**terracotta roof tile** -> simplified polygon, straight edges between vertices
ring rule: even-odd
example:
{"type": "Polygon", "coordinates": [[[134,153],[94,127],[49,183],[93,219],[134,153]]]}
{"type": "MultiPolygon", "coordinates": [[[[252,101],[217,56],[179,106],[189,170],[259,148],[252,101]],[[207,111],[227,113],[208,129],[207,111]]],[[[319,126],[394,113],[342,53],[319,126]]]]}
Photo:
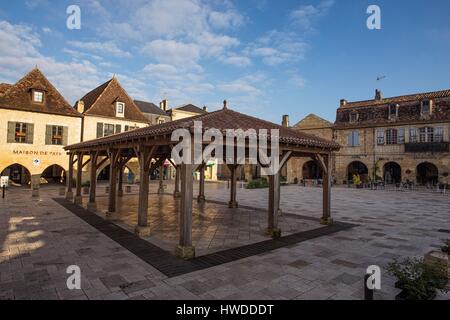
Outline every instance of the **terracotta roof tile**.
{"type": "Polygon", "coordinates": [[[12,84],[2,83],[0,83],[0,95],[5,93],[11,86],[12,88],[12,84]]]}
{"type": "Polygon", "coordinates": [[[342,109],[364,107],[369,107],[389,104],[392,103],[401,103],[415,101],[420,101],[426,99],[432,99],[446,97],[450,97],[450,89],[444,90],[424,93],[420,93],[400,96],[392,97],[388,98],[384,98],[380,100],[374,100],[376,99],[362,101],[348,102],[343,106],[339,107],[342,109]]]}
{"type": "Polygon", "coordinates": [[[119,101],[125,103],[125,112],[124,119],[134,121],[144,122],[147,123],[148,121],[141,111],[123,88],[115,77],[113,78],[88,93],[80,99],[84,102],[85,111],[84,114],[89,115],[94,115],[114,118],[116,117],[115,106],[115,102],[119,101]]]}
{"type": "Polygon", "coordinates": [[[75,110],[46,78],[39,69],[35,68],[13,85],[2,85],[2,87],[7,89],[0,97],[0,108],[15,109],[25,111],[74,116],[82,117],[82,115],[75,110]],[[38,89],[46,92],[43,103],[33,103],[31,95],[31,89],[38,89]]]}
{"type": "Polygon", "coordinates": [[[66,147],[67,150],[90,147],[116,142],[123,142],[134,139],[151,136],[157,136],[171,134],[173,130],[183,128],[193,130],[194,126],[194,121],[202,121],[203,130],[210,128],[217,128],[225,134],[226,129],[241,129],[245,131],[249,129],[253,129],[257,130],[264,129],[279,129],[281,143],[290,144],[294,144],[307,147],[313,147],[337,150],[340,146],[337,143],[320,138],[266,121],[237,112],[229,109],[222,109],[217,111],[161,124],[118,134],[93,140],[84,142],[66,147]]]}

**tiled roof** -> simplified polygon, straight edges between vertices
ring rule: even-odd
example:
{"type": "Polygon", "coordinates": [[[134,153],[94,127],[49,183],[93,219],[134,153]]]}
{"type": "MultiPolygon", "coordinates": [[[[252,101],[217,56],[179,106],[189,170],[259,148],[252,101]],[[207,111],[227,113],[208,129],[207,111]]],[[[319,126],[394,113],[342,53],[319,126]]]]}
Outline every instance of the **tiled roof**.
{"type": "Polygon", "coordinates": [[[12,84],[2,83],[0,83],[0,95],[5,93],[11,86],[12,88],[12,84]]]}
{"type": "Polygon", "coordinates": [[[168,116],[168,114],[158,106],[151,102],[147,102],[138,100],[134,100],[134,102],[143,113],[153,114],[157,115],[168,116]]]}
{"type": "Polygon", "coordinates": [[[421,101],[427,99],[433,99],[446,97],[450,97],[450,89],[444,90],[424,93],[420,93],[387,98],[384,98],[380,100],[374,100],[376,99],[362,101],[348,102],[344,105],[340,107],[342,109],[364,107],[369,107],[389,104],[394,103],[401,103],[415,101],[421,101]]]}
{"type": "Polygon", "coordinates": [[[192,104],[185,104],[185,105],[174,108],[174,110],[180,110],[188,112],[201,114],[208,113],[202,109],[192,104]]]}
{"type": "Polygon", "coordinates": [[[0,86],[0,90],[8,89],[0,96],[0,108],[15,109],[25,111],[35,112],[82,117],[82,115],[75,110],[46,78],[39,69],[35,68],[13,85],[7,85],[3,84],[0,86]],[[31,95],[31,89],[37,89],[45,91],[44,103],[33,103],[31,95]]]}
{"type": "Polygon", "coordinates": [[[116,117],[115,102],[119,101],[125,103],[125,112],[124,119],[127,120],[143,122],[148,122],[148,121],[134,102],[129,96],[120,84],[116,77],[113,78],[91,91],[81,98],[80,100],[84,102],[84,115],[94,115],[114,118],[116,117]]]}
{"type": "Polygon", "coordinates": [[[105,137],[72,145],[66,147],[67,150],[86,148],[104,145],[115,142],[123,142],[144,137],[151,137],[171,134],[174,130],[182,128],[193,130],[194,126],[194,121],[201,121],[203,129],[214,128],[221,130],[224,134],[227,129],[241,129],[245,131],[249,129],[253,129],[257,130],[264,129],[279,129],[279,138],[281,143],[289,144],[293,144],[306,147],[312,147],[338,150],[339,146],[337,143],[320,138],[266,121],[250,116],[228,109],[222,109],[217,111],[161,124],[105,137]]]}

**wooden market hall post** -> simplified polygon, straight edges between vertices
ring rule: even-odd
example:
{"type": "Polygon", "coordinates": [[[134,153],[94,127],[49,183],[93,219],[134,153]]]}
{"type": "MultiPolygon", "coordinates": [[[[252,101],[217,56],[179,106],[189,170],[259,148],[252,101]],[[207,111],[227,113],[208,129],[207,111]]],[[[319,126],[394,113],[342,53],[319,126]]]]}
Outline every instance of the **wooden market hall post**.
{"type": "Polygon", "coordinates": [[[314,156],[314,157],[321,167],[323,172],[323,212],[321,220],[320,218],[320,223],[325,225],[329,225],[333,223],[333,219],[331,217],[331,182],[332,178],[331,175],[332,171],[331,162],[331,152],[323,155],[318,154],[314,156]]]}
{"type": "Polygon", "coordinates": [[[176,249],[176,255],[181,258],[187,260],[191,259],[195,257],[195,249],[192,243],[192,211],[193,189],[193,179],[194,165],[183,163],[179,165],[181,181],[181,197],[179,217],[179,243],[176,249]]]}
{"type": "Polygon", "coordinates": [[[281,231],[278,227],[278,217],[280,209],[280,173],[282,169],[286,164],[292,154],[292,151],[288,151],[280,155],[279,165],[278,168],[275,168],[275,172],[271,172],[274,174],[269,175],[269,181],[268,214],[268,228],[267,230],[268,234],[274,238],[279,238],[281,235],[281,231]]]}
{"type": "Polygon", "coordinates": [[[199,166],[199,193],[197,199],[198,202],[201,203],[205,202],[205,165],[203,162],[203,164],[199,166]]]}
{"type": "Polygon", "coordinates": [[[175,175],[174,188],[173,197],[176,198],[180,198],[180,169],[178,165],[177,165],[169,158],[168,160],[172,165],[175,170],[175,175]]]}
{"type": "Polygon", "coordinates": [[[112,216],[116,211],[116,202],[117,180],[118,158],[120,154],[120,150],[114,149],[108,149],[107,151],[110,162],[110,169],[109,186],[109,190],[108,207],[107,216],[112,216]]]}
{"type": "Polygon", "coordinates": [[[164,181],[163,183],[164,175],[164,167],[163,163],[160,167],[159,165],[159,184],[157,193],[159,194],[163,194],[164,192],[164,181]]]}
{"type": "Polygon", "coordinates": [[[149,183],[150,167],[152,156],[157,146],[148,147],[142,146],[137,146],[134,150],[138,159],[140,171],[139,185],[138,208],[138,222],[135,228],[135,233],[141,236],[150,236],[150,228],[148,225],[148,201],[149,183]]]}
{"type": "Polygon", "coordinates": [[[97,169],[98,151],[92,151],[90,154],[90,160],[91,158],[90,167],[90,180],[89,197],[89,201],[87,205],[87,209],[90,211],[95,212],[97,208],[96,203],[96,195],[97,173],[97,169]]]}
{"type": "Polygon", "coordinates": [[[74,158],[74,154],[75,153],[71,152],[69,154],[69,165],[67,179],[66,183],[67,185],[66,199],[70,201],[71,200],[73,199],[73,193],[72,189],[73,179],[73,172],[74,158]]]}
{"type": "Polygon", "coordinates": [[[125,165],[120,165],[118,169],[118,197],[123,197],[123,178],[125,165]]]}
{"type": "Polygon", "coordinates": [[[237,170],[239,166],[240,165],[234,164],[228,164],[228,167],[231,173],[230,184],[230,200],[228,204],[229,209],[230,208],[238,208],[238,204],[236,198],[237,177],[237,170]]]}
{"type": "Polygon", "coordinates": [[[74,199],[74,203],[78,205],[82,205],[82,195],[81,193],[82,189],[81,184],[82,186],[82,178],[83,158],[83,153],[79,152],[77,154],[77,166],[76,185],[76,194],[74,199]]]}

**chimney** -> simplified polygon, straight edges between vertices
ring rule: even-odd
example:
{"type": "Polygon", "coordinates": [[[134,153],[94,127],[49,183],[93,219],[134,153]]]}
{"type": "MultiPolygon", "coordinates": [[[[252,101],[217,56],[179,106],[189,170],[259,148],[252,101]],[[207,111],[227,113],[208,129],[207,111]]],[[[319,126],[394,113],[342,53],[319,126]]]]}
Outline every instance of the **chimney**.
{"type": "Polygon", "coordinates": [[[340,102],[340,107],[344,107],[347,103],[347,100],[343,99],[341,99],[340,102]]]}
{"type": "Polygon", "coordinates": [[[208,110],[207,106],[203,106],[203,111],[208,112],[208,110]]]}
{"type": "Polygon", "coordinates": [[[376,89],[375,92],[375,100],[380,100],[382,99],[381,92],[379,89],[376,89]]]}
{"type": "Polygon", "coordinates": [[[78,100],[76,104],[76,110],[80,113],[84,113],[85,109],[84,102],[82,100],[78,100]]]}
{"type": "Polygon", "coordinates": [[[289,115],[283,115],[282,118],[282,126],[287,127],[289,127],[289,115]]]}
{"type": "Polygon", "coordinates": [[[223,109],[227,109],[227,100],[224,100],[223,103],[223,109]]]}
{"type": "Polygon", "coordinates": [[[160,107],[163,111],[167,111],[168,107],[168,101],[167,99],[163,99],[160,103],[160,107]]]}

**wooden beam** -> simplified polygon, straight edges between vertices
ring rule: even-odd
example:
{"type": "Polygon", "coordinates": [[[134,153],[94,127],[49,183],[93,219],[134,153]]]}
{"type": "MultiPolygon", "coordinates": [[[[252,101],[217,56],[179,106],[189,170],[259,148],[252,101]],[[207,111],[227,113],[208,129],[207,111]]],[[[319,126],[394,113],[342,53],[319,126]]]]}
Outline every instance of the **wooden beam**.
{"type": "Polygon", "coordinates": [[[96,211],[96,194],[97,172],[97,167],[98,153],[99,152],[95,151],[90,153],[91,164],[90,169],[90,182],[89,197],[89,201],[87,206],[88,210],[92,211],[96,211]]]}
{"type": "Polygon", "coordinates": [[[67,179],[66,184],[67,184],[66,199],[68,200],[72,200],[73,198],[72,186],[73,180],[73,171],[74,157],[74,153],[69,153],[69,164],[68,173],[66,179],[67,179]]]}
{"type": "Polygon", "coordinates": [[[331,179],[332,179],[331,175],[332,171],[331,164],[331,154],[323,156],[323,162],[325,169],[323,175],[323,215],[321,219],[321,224],[329,225],[333,223],[331,216],[331,179]]]}
{"type": "Polygon", "coordinates": [[[82,204],[81,186],[82,182],[82,165],[83,155],[82,153],[78,153],[77,156],[77,167],[76,186],[76,194],[74,199],[74,203],[80,205],[82,204]]]}
{"type": "Polygon", "coordinates": [[[176,249],[176,255],[186,260],[191,259],[195,257],[195,249],[192,245],[192,209],[193,187],[192,164],[180,164],[181,174],[181,194],[179,218],[179,244],[176,249]]]}

